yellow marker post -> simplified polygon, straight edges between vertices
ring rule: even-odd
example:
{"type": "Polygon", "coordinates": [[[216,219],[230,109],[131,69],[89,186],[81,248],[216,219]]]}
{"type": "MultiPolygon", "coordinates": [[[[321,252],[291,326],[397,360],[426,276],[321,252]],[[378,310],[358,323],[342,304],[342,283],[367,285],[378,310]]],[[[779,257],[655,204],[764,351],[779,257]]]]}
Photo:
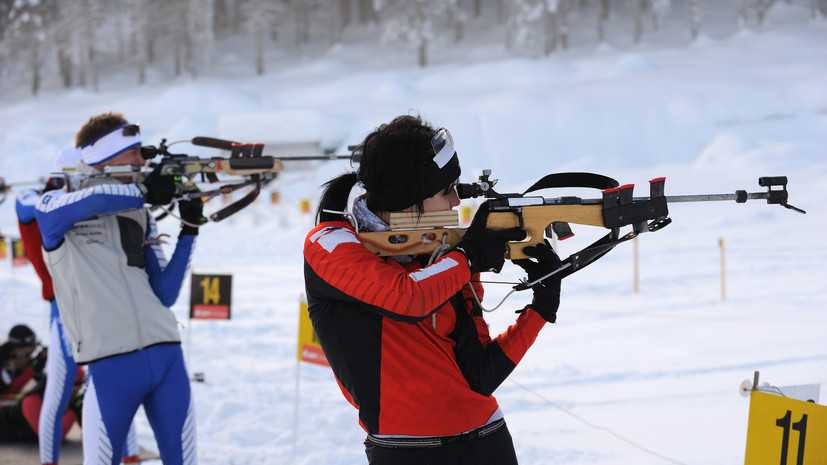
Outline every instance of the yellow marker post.
{"type": "Polygon", "coordinates": [[[328,366],[330,366],[324,354],[314,330],[309,316],[308,305],[305,301],[300,302],[299,323],[298,346],[298,360],[328,366]]]}
{"type": "Polygon", "coordinates": [[[11,239],[12,247],[12,265],[15,267],[20,266],[24,266],[28,263],[28,259],[26,255],[22,239],[11,239]]]}
{"type": "Polygon", "coordinates": [[[466,205],[461,207],[461,221],[463,225],[470,225],[470,223],[472,219],[472,210],[470,206],[466,205]]]}
{"type": "Polygon", "coordinates": [[[827,407],[822,405],[758,391],[752,391],[751,395],[745,461],[745,465],[820,465],[827,464],[827,407]]]}
{"type": "Polygon", "coordinates": [[[309,214],[311,211],[311,200],[309,199],[302,199],[300,202],[301,213],[304,214],[309,214]]]}

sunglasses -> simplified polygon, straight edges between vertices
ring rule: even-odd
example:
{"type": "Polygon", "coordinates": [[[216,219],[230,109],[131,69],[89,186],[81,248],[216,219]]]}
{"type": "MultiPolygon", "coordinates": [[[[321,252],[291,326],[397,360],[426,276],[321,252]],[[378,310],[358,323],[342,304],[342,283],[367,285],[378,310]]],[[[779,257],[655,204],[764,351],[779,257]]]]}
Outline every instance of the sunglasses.
{"type": "Polygon", "coordinates": [[[455,151],[454,146],[454,141],[449,131],[445,127],[441,127],[432,138],[431,141],[432,148],[436,157],[439,157],[442,152],[446,150],[455,151]]]}
{"type": "Polygon", "coordinates": [[[67,176],[61,173],[59,174],[55,174],[49,177],[46,182],[47,184],[47,189],[52,190],[63,189],[67,184],[67,176]]]}
{"type": "Polygon", "coordinates": [[[130,124],[126,126],[123,127],[122,131],[122,135],[125,136],[129,137],[134,136],[138,134],[140,134],[140,128],[139,123],[134,123],[136,124],[130,124]]]}
{"type": "Polygon", "coordinates": [[[124,126],[119,126],[114,128],[108,132],[100,136],[90,143],[89,146],[94,146],[95,143],[103,138],[108,135],[114,133],[119,130],[124,137],[132,137],[140,134],[140,126],[138,122],[133,124],[128,124],[124,126]]]}

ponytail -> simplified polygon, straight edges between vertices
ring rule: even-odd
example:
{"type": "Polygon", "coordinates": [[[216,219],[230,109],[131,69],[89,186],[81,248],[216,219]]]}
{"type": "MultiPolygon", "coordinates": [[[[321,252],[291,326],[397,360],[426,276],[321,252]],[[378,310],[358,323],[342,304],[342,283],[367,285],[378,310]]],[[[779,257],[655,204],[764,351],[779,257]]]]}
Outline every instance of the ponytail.
{"type": "Polygon", "coordinates": [[[347,211],[347,204],[351,189],[358,183],[358,178],[356,172],[351,172],[339,176],[329,181],[323,185],[324,189],[316,212],[317,224],[322,222],[331,221],[340,221],[347,219],[342,213],[332,213],[324,210],[339,212],[347,211]]]}

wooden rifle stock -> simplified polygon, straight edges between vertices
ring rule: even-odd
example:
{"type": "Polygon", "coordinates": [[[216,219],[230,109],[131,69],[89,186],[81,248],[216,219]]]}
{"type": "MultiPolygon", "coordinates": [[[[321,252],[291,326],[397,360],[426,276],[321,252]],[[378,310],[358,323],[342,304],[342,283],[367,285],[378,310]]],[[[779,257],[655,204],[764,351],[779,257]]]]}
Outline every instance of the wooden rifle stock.
{"type": "MultiPolygon", "coordinates": [[[[545,228],[554,222],[562,222],[594,226],[604,226],[601,205],[537,205],[518,207],[521,215],[512,210],[502,211],[493,211],[488,215],[487,228],[494,230],[502,230],[518,227],[525,229],[527,236],[525,241],[507,243],[508,249],[505,257],[512,260],[528,258],[522,251],[523,247],[543,243],[545,228]]],[[[431,253],[444,243],[453,246],[459,242],[466,232],[467,228],[449,227],[443,224],[436,225],[431,219],[439,213],[444,218],[444,212],[422,213],[417,225],[406,229],[395,229],[378,232],[362,232],[358,234],[367,249],[379,256],[412,255],[431,253]]],[[[391,224],[396,215],[406,215],[391,213],[391,224]]]]}

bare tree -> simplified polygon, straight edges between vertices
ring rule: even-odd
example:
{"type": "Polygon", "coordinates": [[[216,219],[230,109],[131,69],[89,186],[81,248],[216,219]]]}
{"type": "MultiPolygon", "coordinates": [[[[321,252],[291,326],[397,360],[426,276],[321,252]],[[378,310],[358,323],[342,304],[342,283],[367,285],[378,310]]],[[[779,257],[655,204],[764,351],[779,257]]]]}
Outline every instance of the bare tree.
{"type": "Polygon", "coordinates": [[[242,30],[245,5],[250,2],[242,0],[215,0],[214,4],[215,26],[215,30],[216,36],[222,36],[226,34],[238,34],[242,30]]]}
{"type": "Polygon", "coordinates": [[[655,30],[659,30],[663,23],[665,17],[669,10],[670,6],[670,0],[651,0],[651,5],[653,28],[655,30]]]}
{"type": "Polygon", "coordinates": [[[356,0],[358,3],[359,18],[359,22],[365,24],[363,23],[373,22],[377,20],[377,9],[374,4],[374,0],[356,0]]]}
{"type": "Polygon", "coordinates": [[[512,0],[507,23],[506,47],[511,48],[518,48],[535,49],[539,47],[543,56],[549,56],[559,48],[566,49],[568,45],[568,24],[567,17],[571,0],[512,0]]]}
{"type": "Polygon", "coordinates": [[[568,29],[567,20],[568,0],[544,0],[543,16],[544,34],[544,54],[548,56],[559,48],[566,49],[568,46],[568,29]]]}
{"type": "Polygon", "coordinates": [[[253,35],[255,43],[255,67],[257,75],[263,75],[265,72],[265,60],[264,56],[265,48],[265,44],[268,37],[273,38],[277,37],[276,30],[278,27],[279,19],[285,16],[288,8],[287,4],[283,1],[261,0],[253,0],[243,4],[242,11],[245,17],[244,25],[246,30],[249,30],[253,35]]]}
{"type": "Polygon", "coordinates": [[[73,31],[69,26],[69,21],[71,10],[58,2],[56,19],[54,27],[55,43],[57,49],[58,69],[59,75],[64,88],[70,88],[73,84],[74,62],[72,51],[73,31]]]}
{"type": "Polygon", "coordinates": [[[634,6],[634,26],[633,41],[635,44],[640,43],[643,33],[643,17],[645,13],[646,9],[646,0],[633,0],[634,6]]]}
{"type": "Polygon", "coordinates": [[[596,16],[597,22],[597,27],[598,43],[603,44],[605,41],[605,23],[609,17],[609,0],[598,0],[597,5],[597,12],[596,16]]]}
{"type": "Polygon", "coordinates": [[[737,18],[737,30],[740,31],[744,30],[746,28],[747,14],[747,0],[736,0],[737,18]]]}
{"type": "Polygon", "coordinates": [[[186,65],[189,71],[193,77],[197,77],[208,69],[214,45],[213,22],[213,0],[188,0],[187,17],[186,65]]]}
{"type": "Polygon", "coordinates": [[[690,0],[690,26],[691,40],[694,41],[700,36],[702,28],[702,21],[701,8],[698,0],[690,0]]]}
{"type": "Polygon", "coordinates": [[[827,17],[827,0],[810,0],[811,15],[812,19],[817,19],[821,16],[822,17],[827,17]]]}
{"type": "Polygon", "coordinates": [[[130,24],[131,34],[130,45],[131,53],[134,57],[137,63],[137,69],[138,73],[137,80],[138,84],[144,84],[147,78],[148,52],[147,33],[149,18],[144,12],[145,6],[138,0],[127,0],[125,8],[130,24]]]}
{"type": "Polygon", "coordinates": [[[3,43],[3,50],[6,60],[23,64],[29,74],[31,95],[38,95],[42,85],[43,73],[43,67],[51,42],[51,24],[54,19],[55,10],[53,1],[39,2],[16,2],[8,8],[8,16],[4,24],[5,28],[2,33],[3,43]]]}
{"type": "Polygon", "coordinates": [[[763,26],[765,19],[767,13],[772,6],[775,2],[775,0],[757,0],[755,5],[757,13],[758,25],[759,27],[763,26]]]}
{"type": "Polygon", "coordinates": [[[188,23],[187,18],[189,5],[187,0],[152,0],[155,7],[150,9],[153,18],[150,23],[151,31],[147,44],[148,50],[147,55],[150,62],[155,62],[155,45],[160,41],[164,45],[162,49],[171,55],[173,76],[177,77],[181,75],[187,65],[189,42],[188,23]]]}
{"type": "Polygon", "coordinates": [[[299,0],[299,1],[294,2],[294,9],[293,13],[296,30],[296,45],[300,46],[309,42],[310,38],[310,8],[309,1],[303,1],[299,0]]]}
{"type": "Polygon", "coordinates": [[[351,10],[351,0],[330,0],[332,34],[331,35],[333,44],[341,41],[345,29],[350,24],[352,19],[351,10]]]}
{"type": "Polygon", "coordinates": [[[467,20],[467,16],[461,5],[461,0],[446,0],[445,7],[449,24],[452,26],[453,32],[453,42],[457,43],[462,41],[464,33],[464,24],[467,20]]]}
{"type": "Polygon", "coordinates": [[[433,22],[444,18],[454,5],[458,5],[452,0],[429,1],[425,0],[375,0],[374,5],[379,15],[382,32],[382,40],[389,43],[394,42],[400,42],[414,45],[417,51],[417,64],[421,67],[426,67],[428,63],[428,48],[430,43],[435,40],[435,29],[433,22]]]}
{"type": "Polygon", "coordinates": [[[508,17],[507,10],[508,9],[507,4],[508,0],[496,0],[497,6],[497,19],[498,24],[502,24],[506,22],[508,17]]]}
{"type": "Polygon", "coordinates": [[[89,87],[93,90],[97,90],[98,86],[97,58],[99,45],[97,33],[103,23],[108,17],[100,0],[78,0],[70,2],[56,2],[56,20],[54,24],[54,33],[56,40],[58,67],[64,87],[74,86],[89,87]]]}
{"type": "Polygon", "coordinates": [[[506,45],[508,49],[517,48],[531,48],[539,41],[538,36],[543,33],[537,31],[537,22],[543,19],[544,11],[547,9],[545,0],[512,0],[510,5],[506,29],[506,45]]]}

